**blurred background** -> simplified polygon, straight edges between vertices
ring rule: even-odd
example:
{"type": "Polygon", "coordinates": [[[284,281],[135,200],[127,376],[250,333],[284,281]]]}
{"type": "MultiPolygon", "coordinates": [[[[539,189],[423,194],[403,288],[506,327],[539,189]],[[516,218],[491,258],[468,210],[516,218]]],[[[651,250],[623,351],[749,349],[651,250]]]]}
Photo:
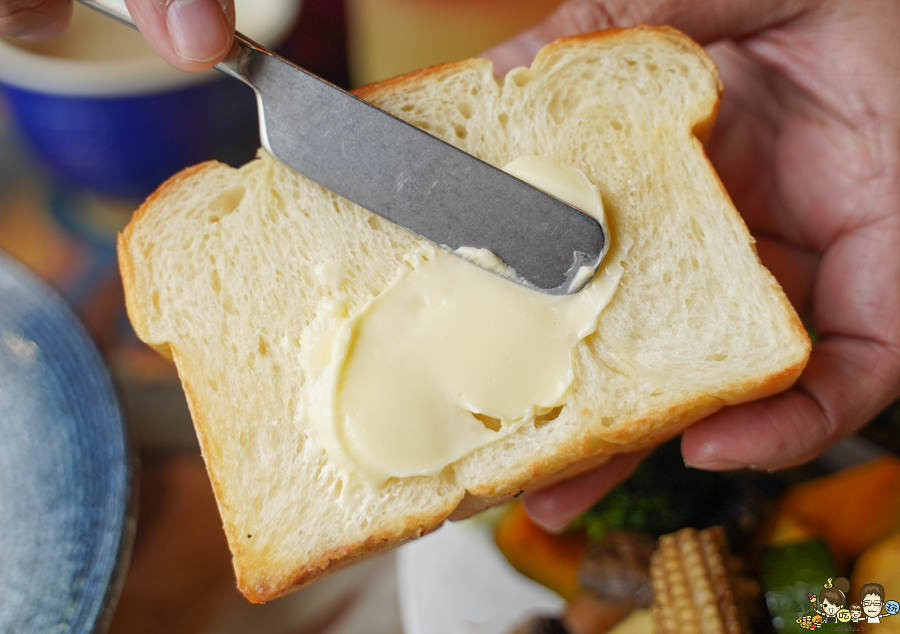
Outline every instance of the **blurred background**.
{"type": "MultiPolygon", "coordinates": [[[[189,165],[214,158],[237,166],[253,158],[259,144],[254,98],[249,88],[216,72],[189,77],[164,65],[137,33],[77,5],[71,29],[58,41],[36,44],[0,40],[0,249],[64,297],[99,349],[120,400],[134,452],[133,506],[128,508],[119,566],[105,592],[110,614],[95,630],[134,634],[152,632],[214,634],[269,632],[276,634],[400,634],[405,620],[408,632],[510,632],[507,621],[527,606],[561,610],[566,593],[510,578],[511,566],[498,558],[486,524],[447,529],[403,549],[404,561],[392,553],[345,570],[307,589],[262,606],[252,606],[237,593],[224,534],[175,368],[137,340],[126,317],[115,253],[115,238],[145,197],[170,176],[189,165]],[[472,614],[465,630],[447,624],[472,614]],[[410,601],[417,601],[426,617],[410,613],[410,601]],[[446,603],[451,591],[466,599],[446,603]],[[509,596],[490,594],[499,587],[509,596]]],[[[547,16],[562,0],[301,0],[237,0],[238,29],[303,67],[341,87],[351,88],[429,65],[471,57],[547,16]]],[[[869,439],[841,445],[811,467],[784,475],[778,490],[846,466],[883,458],[885,446],[900,451],[900,417],[892,409],[863,432],[869,439]]],[[[900,529],[900,510],[878,500],[858,511],[848,505],[849,517],[881,508],[885,535],[900,529]]],[[[894,458],[875,475],[889,473],[892,485],[878,479],[878,490],[895,487],[900,501],[900,463],[894,458]]],[[[812,536],[789,526],[791,539],[812,536]]]]}

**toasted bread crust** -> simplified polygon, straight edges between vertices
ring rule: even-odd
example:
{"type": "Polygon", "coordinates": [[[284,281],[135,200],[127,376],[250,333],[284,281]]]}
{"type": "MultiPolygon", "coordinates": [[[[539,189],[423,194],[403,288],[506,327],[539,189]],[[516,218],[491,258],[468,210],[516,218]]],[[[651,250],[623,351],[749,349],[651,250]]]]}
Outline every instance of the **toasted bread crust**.
{"type": "MultiPolygon", "coordinates": [[[[672,403],[637,420],[621,421],[612,426],[603,426],[602,412],[583,409],[578,415],[585,420],[592,420],[591,432],[568,440],[549,457],[529,464],[526,472],[468,487],[460,501],[431,514],[398,518],[392,530],[371,532],[365,539],[332,548],[301,562],[284,563],[279,557],[262,554],[244,546],[242,528],[224,521],[240,590],[253,602],[265,602],[364,558],[399,545],[439,528],[446,519],[458,520],[505,501],[526,491],[539,489],[601,465],[614,455],[649,448],[680,433],[685,427],[725,406],[762,398],[787,389],[796,381],[806,364],[805,358],[775,373],[739,381],[714,394],[703,394],[682,402],[672,403]]],[[[186,169],[168,180],[138,209],[130,225],[118,236],[118,250],[128,313],[140,338],[150,340],[150,318],[145,314],[146,302],[137,281],[132,240],[133,233],[146,214],[153,213],[168,196],[205,171],[228,167],[211,161],[186,169]]],[[[227,508],[226,484],[219,470],[227,468],[210,458],[220,452],[208,416],[189,378],[182,375],[186,396],[222,516],[231,518],[232,510],[227,508]]],[[[434,82],[488,62],[481,59],[439,65],[355,90],[357,97],[372,100],[393,94],[401,94],[422,82],[434,82]]],[[[614,30],[566,38],[546,47],[538,55],[533,66],[539,66],[557,51],[578,43],[592,44],[631,37],[635,30],[614,30]]],[[[641,27],[637,30],[644,36],[662,38],[692,52],[715,73],[715,67],[703,49],[672,28],[662,27],[641,27]]],[[[775,281],[771,278],[772,295],[791,318],[791,326],[798,340],[805,340],[808,357],[809,341],[804,328],[775,281]]],[[[718,83],[718,94],[713,95],[705,114],[694,126],[694,133],[702,138],[711,127],[717,111],[722,82],[718,83]]],[[[150,342],[153,347],[183,368],[185,352],[172,342],[150,342]]],[[[749,230],[743,225],[747,240],[751,241],[749,230]]],[[[724,196],[728,196],[719,180],[724,196]]]]}
{"type": "Polygon", "coordinates": [[[432,516],[429,521],[408,522],[402,530],[390,533],[381,533],[370,536],[362,542],[330,550],[316,559],[294,569],[287,573],[272,576],[260,575],[260,571],[267,568],[264,562],[254,562],[258,565],[246,566],[241,564],[240,550],[234,554],[234,564],[239,589],[251,603],[263,603],[310,584],[327,575],[338,571],[360,561],[394,548],[439,529],[449,513],[432,516]]]}

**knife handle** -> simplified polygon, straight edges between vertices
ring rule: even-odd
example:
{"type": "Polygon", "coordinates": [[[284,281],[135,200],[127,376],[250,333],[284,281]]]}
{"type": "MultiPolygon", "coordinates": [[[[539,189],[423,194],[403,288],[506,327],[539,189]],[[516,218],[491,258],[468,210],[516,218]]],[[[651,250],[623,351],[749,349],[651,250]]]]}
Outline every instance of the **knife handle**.
{"type": "MultiPolygon", "coordinates": [[[[264,47],[254,42],[236,30],[232,48],[225,60],[216,65],[217,69],[242,81],[253,87],[253,83],[247,74],[248,63],[251,58],[257,55],[273,55],[273,53],[264,47]]],[[[137,28],[132,18],[124,0],[75,0],[81,4],[104,14],[132,28],[137,28]]]]}

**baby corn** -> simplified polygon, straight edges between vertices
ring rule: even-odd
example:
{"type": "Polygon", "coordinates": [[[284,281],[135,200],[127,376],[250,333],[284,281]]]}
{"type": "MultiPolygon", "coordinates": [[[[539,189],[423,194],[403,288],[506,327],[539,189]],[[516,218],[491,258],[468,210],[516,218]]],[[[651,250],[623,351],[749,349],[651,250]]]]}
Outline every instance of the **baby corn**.
{"type": "Polygon", "coordinates": [[[703,633],[742,634],[748,631],[743,622],[736,604],[734,585],[727,568],[728,552],[724,532],[721,527],[714,527],[699,532],[691,527],[660,537],[658,548],[651,558],[651,581],[653,592],[652,611],[656,634],[678,634],[703,633]]]}

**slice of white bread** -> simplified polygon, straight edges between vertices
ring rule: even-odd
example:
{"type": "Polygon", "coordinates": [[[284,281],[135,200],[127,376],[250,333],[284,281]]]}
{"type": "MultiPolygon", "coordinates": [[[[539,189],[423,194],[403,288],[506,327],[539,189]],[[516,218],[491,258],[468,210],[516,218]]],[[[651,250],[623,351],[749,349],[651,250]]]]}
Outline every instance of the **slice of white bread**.
{"type": "Polygon", "coordinates": [[[810,347],[805,331],[775,280],[757,259],[752,240],[697,140],[710,128],[722,90],[715,66],[700,47],[671,28],[640,28],[567,38],[542,49],[530,69],[516,70],[498,84],[487,60],[473,60],[431,68],[358,90],[359,96],[499,167],[523,155],[543,155],[580,168],[601,191],[613,236],[610,258],[622,257],[621,245],[630,240],[620,287],[601,316],[599,329],[574,349],[575,382],[561,411],[467,455],[436,475],[393,479],[379,493],[343,493],[341,476],[312,429],[303,427],[297,414],[308,375],[300,348],[320,322],[317,311],[340,292],[346,292],[350,315],[384,289],[398,274],[421,240],[287,169],[266,154],[237,170],[211,161],[185,170],[160,187],[144,204],[119,239],[119,255],[129,314],[140,337],[177,363],[230,544],[240,589],[254,602],[269,600],[353,561],[407,541],[520,493],[601,463],[614,454],[656,444],[722,406],[763,397],[787,388],[803,370],[810,347]],[[339,292],[316,272],[317,264],[341,262],[350,274],[339,292]]]}

